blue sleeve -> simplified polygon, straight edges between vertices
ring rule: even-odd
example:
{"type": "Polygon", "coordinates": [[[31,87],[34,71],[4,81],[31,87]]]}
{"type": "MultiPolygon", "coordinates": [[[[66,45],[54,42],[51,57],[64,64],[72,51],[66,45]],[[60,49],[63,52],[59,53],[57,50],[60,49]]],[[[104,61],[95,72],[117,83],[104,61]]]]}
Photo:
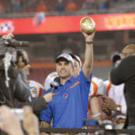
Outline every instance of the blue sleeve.
{"type": "Polygon", "coordinates": [[[40,114],[40,120],[43,121],[50,123],[52,119],[53,114],[52,116],[53,113],[52,112],[51,103],[49,103],[47,108],[41,111],[40,114]]]}
{"type": "Polygon", "coordinates": [[[84,112],[87,112],[88,106],[88,97],[89,95],[90,83],[92,75],[90,75],[89,79],[86,78],[83,72],[84,71],[81,71],[79,76],[80,82],[80,91],[82,99],[83,107],[84,112]]]}
{"type": "Polygon", "coordinates": [[[92,75],[89,76],[89,79],[85,77],[85,76],[82,70],[81,71],[79,76],[80,82],[80,86],[82,91],[85,90],[87,90],[89,93],[90,86],[92,75]]]}

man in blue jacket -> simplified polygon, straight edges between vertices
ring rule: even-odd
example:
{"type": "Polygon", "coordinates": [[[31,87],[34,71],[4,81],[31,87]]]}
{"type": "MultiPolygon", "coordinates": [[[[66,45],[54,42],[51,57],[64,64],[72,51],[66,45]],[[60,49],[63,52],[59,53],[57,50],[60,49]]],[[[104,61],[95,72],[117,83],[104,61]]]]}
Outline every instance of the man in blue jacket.
{"type": "Polygon", "coordinates": [[[83,34],[85,38],[85,46],[84,63],[81,70],[79,75],[77,76],[73,76],[74,66],[74,61],[70,55],[66,53],[63,53],[59,55],[56,59],[56,72],[58,73],[60,81],[60,85],[55,89],[55,95],[52,101],[52,102],[49,103],[48,108],[43,110],[40,114],[40,120],[45,122],[48,126],[53,119],[53,128],[80,128],[84,126],[84,123],[87,117],[88,103],[88,98],[90,83],[90,76],[92,71],[93,61],[93,40],[95,33],[93,33],[89,35],[85,33],[83,33],[83,34]]]}

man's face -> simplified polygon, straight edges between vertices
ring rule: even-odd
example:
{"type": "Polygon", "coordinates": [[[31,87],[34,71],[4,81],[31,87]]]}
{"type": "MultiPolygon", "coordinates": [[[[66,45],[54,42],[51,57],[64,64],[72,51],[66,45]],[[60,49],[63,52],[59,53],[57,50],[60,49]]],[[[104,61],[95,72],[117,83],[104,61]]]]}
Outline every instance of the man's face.
{"type": "Polygon", "coordinates": [[[22,71],[27,75],[31,74],[30,73],[30,69],[31,67],[29,63],[28,65],[27,61],[26,63],[22,57],[19,57],[17,65],[17,68],[22,71]]]}
{"type": "Polygon", "coordinates": [[[73,67],[71,63],[63,60],[64,61],[60,61],[56,63],[56,71],[60,77],[61,78],[65,79],[71,77],[73,72],[73,67]]]}

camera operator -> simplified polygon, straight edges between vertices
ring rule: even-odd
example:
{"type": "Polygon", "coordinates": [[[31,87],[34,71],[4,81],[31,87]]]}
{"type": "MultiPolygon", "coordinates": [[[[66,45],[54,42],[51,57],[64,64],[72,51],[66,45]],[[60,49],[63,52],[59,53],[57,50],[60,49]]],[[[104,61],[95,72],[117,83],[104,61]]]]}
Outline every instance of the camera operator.
{"type": "MultiPolygon", "coordinates": [[[[46,95],[38,98],[32,99],[28,84],[26,83],[19,70],[17,69],[16,64],[16,60],[17,60],[16,56],[17,51],[16,47],[21,46],[23,46],[23,42],[18,41],[14,39],[10,36],[9,35],[6,37],[2,37],[0,40],[0,106],[3,105],[8,105],[9,107],[16,108],[17,106],[15,101],[22,102],[26,105],[31,105],[34,111],[35,112],[39,112],[42,108],[46,107],[48,102],[52,100],[53,94],[54,93],[49,93],[46,95]]],[[[24,43],[26,44],[25,41],[24,43]]]]}

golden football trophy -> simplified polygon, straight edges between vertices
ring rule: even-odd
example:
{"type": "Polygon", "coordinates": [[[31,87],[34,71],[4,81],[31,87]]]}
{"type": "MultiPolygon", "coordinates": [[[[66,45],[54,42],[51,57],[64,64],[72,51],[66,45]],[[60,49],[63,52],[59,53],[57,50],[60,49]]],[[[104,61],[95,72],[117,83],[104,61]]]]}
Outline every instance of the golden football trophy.
{"type": "Polygon", "coordinates": [[[80,23],[80,27],[81,31],[86,33],[89,34],[90,34],[96,31],[96,24],[94,20],[90,17],[83,17],[82,19],[81,17],[80,23]]]}

